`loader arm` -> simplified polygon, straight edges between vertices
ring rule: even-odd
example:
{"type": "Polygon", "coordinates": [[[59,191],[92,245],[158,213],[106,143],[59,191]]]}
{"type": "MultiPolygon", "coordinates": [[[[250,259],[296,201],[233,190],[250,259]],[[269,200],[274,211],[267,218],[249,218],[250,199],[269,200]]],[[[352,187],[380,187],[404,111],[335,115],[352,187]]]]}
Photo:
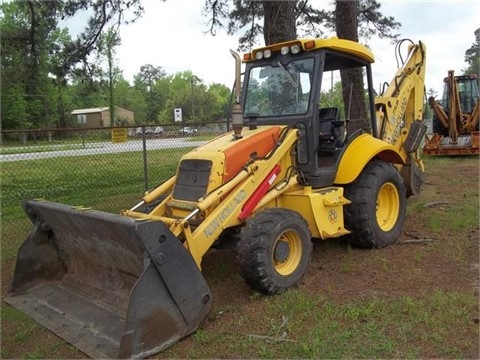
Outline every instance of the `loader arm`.
{"type": "Polygon", "coordinates": [[[263,196],[256,196],[256,191],[265,180],[269,183],[267,191],[276,179],[269,176],[274,167],[285,162],[285,158],[290,158],[290,152],[298,138],[298,130],[290,129],[272,152],[267,158],[254,161],[243,168],[233,179],[201,198],[189,214],[180,219],[173,219],[165,216],[157,217],[133,211],[124,211],[123,215],[135,218],[150,218],[171,224],[170,231],[180,239],[183,239],[183,244],[192,256],[200,270],[203,257],[225,229],[242,224],[243,219],[247,217],[255,209],[263,196]],[[197,226],[192,227],[189,220],[202,213],[210,214],[197,226]],[[250,210],[246,207],[248,202],[250,210]]]}
{"type": "Polygon", "coordinates": [[[449,124],[450,122],[449,117],[445,111],[445,109],[441,106],[440,102],[433,97],[429,97],[428,101],[430,106],[433,110],[440,121],[445,128],[447,129],[449,128],[449,124]]]}
{"type": "Polygon", "coordinates": [[[480,118],[480,101],[478,100],[477,100],[472,110],[470,118],[470,127],[473,129],[477,128],[480,118]]]}
{"type": "Polygon", "coordinates": [[[459,127],[462,123],[463,115],[461,107],[458,86],[454,75],[454,71],[448,71],[448,78],[449,98],[450,99],[449,108],[450,108],[448,120],[448,132],[452,143],[454,144],[458,143],[459,127]]]}

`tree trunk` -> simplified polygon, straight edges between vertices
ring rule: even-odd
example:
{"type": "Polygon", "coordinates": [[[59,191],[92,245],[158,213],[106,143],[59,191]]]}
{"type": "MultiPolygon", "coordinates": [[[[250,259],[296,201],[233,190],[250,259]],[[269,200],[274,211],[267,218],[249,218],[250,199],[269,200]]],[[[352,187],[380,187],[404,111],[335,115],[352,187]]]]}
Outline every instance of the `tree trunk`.
{"type": "MultiPolygon", "coordinates": [[[[351,133],[359,129],[363,129],[371,133],[371,126],[367,114],[367,106],[365,98],[362,68],[356,68],[354,69],[346,69],[341,71],[342,93],[346,110],[346,117],[350,120],[349,127],[349,132],[351,133]]],[[[358,42],[358,12],[359,0],[336,0],[336,28],[337,36],[342,39],[346,39],[358,42]]]]}
{"type": "Polygon", "coordinates": [[[296,31],[295,8],[296,1],[263,1],[264,15],[264,35],[265,45],[267,45],[296,39],[297,35],[296,31]]]}

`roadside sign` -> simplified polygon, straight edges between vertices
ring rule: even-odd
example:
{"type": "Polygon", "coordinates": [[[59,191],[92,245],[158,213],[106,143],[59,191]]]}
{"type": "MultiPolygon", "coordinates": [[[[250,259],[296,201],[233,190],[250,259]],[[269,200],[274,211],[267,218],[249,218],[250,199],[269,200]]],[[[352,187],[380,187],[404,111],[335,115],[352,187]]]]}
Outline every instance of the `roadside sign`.
{"type": "Polygon", "coordinates": [[[112,143],[116,143],[127,142],[127,129],[125,128],[115,128],[111,130],[111,141],[112,143]]]}
{"type": "Polygon", "coordinates": [[[182,109],[180,108],[175,108],[174,111],[174,116],[175,122],[182,122],[182,109]]]}

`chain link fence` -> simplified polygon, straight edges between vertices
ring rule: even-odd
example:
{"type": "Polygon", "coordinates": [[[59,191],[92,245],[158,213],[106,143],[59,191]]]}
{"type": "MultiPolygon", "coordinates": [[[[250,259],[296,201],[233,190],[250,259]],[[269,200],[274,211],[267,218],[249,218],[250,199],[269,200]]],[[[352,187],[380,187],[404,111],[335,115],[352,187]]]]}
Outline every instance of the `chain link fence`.
{"type": "Polygon", "coordinates": [[[117,213],[124,209],[130,208],[140,201],[145,191],[150,190],[173,175],[182,155],[217,136],[229,130],[228,122],[183,126],[175,125],[83,129],[15,130],[1,132],[0,160],[1,172],[0,180],[2,228],[2,241],[16,235],[18,228],[29,228],[28,219],[21,208],[22,199],[41,199],[117,213]]]}
{"type": "Polygon", "coordinates": [[[64,129],[3,131],[0,149],[2,208],[17,204],[24,198],[42,198],[54,201],[63,201],[70,198],[85,205],[117,210],[130,206],[121,199],[132,194],[141,197],[144,191],[148,191],[174,174],[176,167],[181,156],[190,150],[201,145],[229,129],[227,123],[216,123],[196,126],[181,127],[173,125],[106,128],[88,129],[64,129]]]}

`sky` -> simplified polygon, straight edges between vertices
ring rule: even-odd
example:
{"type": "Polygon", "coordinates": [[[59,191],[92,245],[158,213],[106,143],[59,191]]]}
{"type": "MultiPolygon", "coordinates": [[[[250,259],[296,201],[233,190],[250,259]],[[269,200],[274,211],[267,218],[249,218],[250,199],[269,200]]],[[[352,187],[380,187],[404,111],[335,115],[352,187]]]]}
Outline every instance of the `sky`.
{"type": "MultiPolygon", "coordinates": [[[[124,77],[131,83],[142,65],[149,64],[161,67],[169,74],[190,70],[206,84],[221,83],[231,88],[234,80],[234,60],[229,51],[238,47],[238,36],[228,36],[224,30],[218,30],[216,37],[207,33],[208,25],[208,17],[203,14],[204,0],[143,0],[145,12],[142,18],[131,24],[122,26],[120,32],[122,43],[117,49],[118,66],[123,70],[124,77]]],[[[443,88],[443,78],[447,76],[448,70],[454,70],[457,75],[468,66],[464,61],[465,51],[470,48],[475,41],[474,31],[480,27],[480,1],[467,0],[437,1],[380,1],[381,5],[380,11],[386,16],[392,16],[403,25],[399,30],[401,39],[408,38],[415,42],[421,41],[427,46],[426,89],[434,89],[440,96],[443,88]]],[[[397,69],[395,54],[395,45],[384,39],[372,38],[367,41],[375,56],[373,67],[374,83],[379,88],[381,83],[391,81],[397,69]]],[[[328,6],[329,0],[312,0],[311,4],[328,6]]],[[[402,53],[405,59],[407,50],[405,46],[402,53]]]]}

